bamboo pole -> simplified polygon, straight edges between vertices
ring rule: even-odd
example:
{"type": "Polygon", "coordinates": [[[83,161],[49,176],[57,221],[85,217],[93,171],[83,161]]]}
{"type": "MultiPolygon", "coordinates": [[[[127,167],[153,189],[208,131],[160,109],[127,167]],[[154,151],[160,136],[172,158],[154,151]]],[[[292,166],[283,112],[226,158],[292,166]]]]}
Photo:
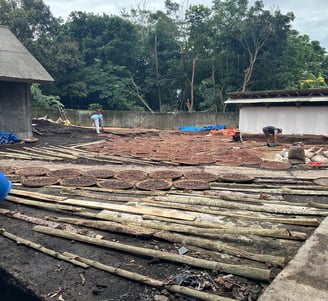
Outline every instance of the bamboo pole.
{"type": "MultiPolygon", "coordinates": [[[[0,208],[0,214],[13,218],[37,225],[41,225],[53,228],[57,228],[60,227],[70,231],[71,232],[77,233],[81,232],[82,229],[74,227],[70,224],[65,224],[65,225],[54,220],[40,218],[23,214],[19,212],[9,210],[0,208]]],[[[83,229],[83,231],[84,235],[86,235],[90,237],[99,237],[97,238],[103,237],[97,233],[93,232],[95,231],[87,230],[83,229]]]]}
{"type": "Polygon", "coordinates": [[[65,197],[53,195],[35,192],[33,191],[20,190],[16,189],[11,189],[10,194],[10,195],[14,195],[27,197],[41,200],[45,201],[56,202],[65,200],[68,197],[65,197]]]}
{"type": "MultiPolygon", "coordinates": [[[[307,237],[306,233],[301,232],[291,231],[285,228],[273,229],[268,229],[249,227],[228,226],[224,225],[217,224],[213,224],[211,228],[200,228],[197,226],[192,224],[188,225],[185,224],[182,228],[180,224],[173,223],[169,225],[164,224],[160,222],[142,221],[137,223],[149,228],[188,234],[194,234],[200,236],[206,236],[214,238],[220,238],[223,234],[238,235],[254,235],[267,237],[271,237],[283,239],[299,240],[304,241],[307,237]]],[[[135,223],[134,221],[131,223],[135,223]]]]}
{"type": "Polygon", "coordinates": [[[178,203],[199,205],[203,205],[214,207],[220,207],[238,210],[246,210],[251,211],[273,213],[277,214],[298,215],[303,215],[324,216],[328,216],[328,211],[315,210],[307,208],[301,208],[296,206],[296,208],[292,208],[292,206],[271,206],[268,204],[263,204],[262,206],[243,204],[215,199],[215,200],[205,197],[201,197],[197,196],[193,197],[189,196],[186,197],[181,195],[177,196],[168,195],[170,196],[155,196],[154,199],[160,201],[174,202],[178,203]]]}
{"type": "Polygon", "coordinates": [[[96,187],[90,187],[92,186],[88,187],[78,187],[77,190],[84,191],[90,191],[103,192],[112,193],[116,195],[160,195],[164,196],[168,192],[160,191],[142,191],[136,190],[132,191],[126,190],[113,189],[96,187]]]}
{"type": "Polygon", "coordinates": [[[69,262],[73,264],[84,268],[88,268],[88,264],[82,262],[73,258],[71,258],[51,249],[45,247],[39,244],[25,239],[8,232],[4,229],[0,229],[0,234],[3,236],[15,241],[19,244],[27,246],[43,253],[62,260],[69,262]]]}
{"type": "Polygon", "coordinates": [[[15,154],[7,152],[0,152],[0,156],[3,157],[13,158],[15,159],[32,160],[33,158],[31,156],[27,155],[20,154],[16,153],[15,154]]]}
{"type": "Polygon", "coordinates": [[[136,225],[126,225],[115,222],[108,221],[92,220],[72,218],[58,217],[47,217],[50,219],[57,222],[63,222],[81,226],[90,227],[102,230],[109,231],[117,233],[122,233],[131,235],[136,236],[143,236],[148,237],[153,236],[155,230],[153,229],[143,227],[136,225]]]}
{"type": "Polygon", "coordinates": [[[169,225],[162,222],[140,221],[130,221],[128,227],[124,227],[120,223],[114,222],[114,223],[106,221],[92,221],[83,219],[69,218],[64,218],[58,217],[53,220],[71,223],[77,225],[79,225],[117,232],[138,235],[153,235],[155,229],[188,234],[194,234],[200,236],[215,238],[221,238],[224,234],[237,235],[255,235],[260,236],[303,241],[308,237],[304,232],[289,231],[288,229],[267,229],[247,227],[230,226],[214,224],[209,228],[201,228],[197,225],[189,224],[190,225],[184,224],[183,227],[179,224],[173,222],[169,225]],[[147,233],[143,233],[147,230],[141,231],[145,228],[149,229],[147,233]],[[136,229],[131,228],[133,224],[136,229]],[[140,228],[140,232],[136,230],[140,228]]]}
{"type": "Polygon", "coordinates": [[[104,209],[121,212],[137,214],[141,215],[146,214],[156,215],[161,216],[167,216],[179,219],[193,220],[197,217],[195,215],[180,211],[171,209],[171,210],[165,209],[167,210],[162,210],[158,208],[146,206],[133,206],[117,204],[92,201],[81,200],[75,199],[67,199],[59,203],[64,204],[69,204],[78,206],[91,208],[98,209],[104,209]]]}
{"type": "MultiPolygon", "coordinates": [[[[85,191],[86,190],[80,190],[74,189],[76,190],[63,190],[60,192],[64,195],[70,195],[86,197],[94,199],[109,201],[124,202],[128,202],[134,200],[134,201],[138,201],[139,197],[139,195],[120,195],[120,192],[119,195],[107,194],[103,194],[85,191]]],[[[115,190],[111,190],[111,192],[115,192],[115,190]]],[[[145,194],[141,194],[142,198],[145,194]]]]}
{"type": "Polygon", "coordinates": [[[59,160],[57,161],[64,160],[61,158],[56,158],[52,156],[40,155],[35,155],[30,152],[20,150],[16,149],[8,149],[8,151],[17,153],[24,156],[25,155],[31,157],[31,159],[45,160],[52,161],[59,160]]]}
{"type": "Polygon", "coordinates": [[[21,198],[8,195],[6,198],[6,200],[17,203],[30,206],[41,208],[50,209],[48,210],[63,211],[76,212],[80,212],[85,210],[85,208],[68,205],[65,205],[49,203],[36,201],[28,200],[21,198]]]}
{"type": "MultiPolygon", "coordinates": [[[[277,265],[282,266],[285,262],[285,258],[266,255],[260,255],[243,251],[232,247],[228,245],[217,242],[213,242],[207,239],[198,239],[193,242],[193,240],[186,236],[174,234],[169,235],[164,233],[159,233],[162,231],[159,231],[153,236],[163,239],[174,242],[178,242],[182,244],[188,243],[192,245],[203,247],[221,252],[262,262],[268,262],[277,265]]],[[[62,210],[66,211],[70,211],[74,214],[95,218],[108,219],[109,217],[106,218],[106,215],[97,213],[88,212],[83,208],[74,207],[67,205],[62,205],[32,201],[26,201],[18,198],[7,196],[13,201],[18,203],[25,204],[32,206],[40,207],[58,211],[62,210]]]]}
{"type": "MultiPolygon", "coordinates": [[[[239,257],[241,257],[261,262],[270,263],[277,266],[283,266],[287,260],[284,257],[259,254],[248,252],[240,248],[236,248],[228,244],[217,241],[201,238],[197,238],[184,235],[171,233],[164,231],[159,231],[154,233],[154,237],[160,238],[169,241],[177,243],[181,243],[183,245],[191,245],[200,247],[225,253],[239,257]]],[[[36,226],[35,229],[41,229],[42,226],[36,226]]],[[[53,229],[48,228],[51,233],[54,233],[53,229]]]]}
{"type": "Polygon", "coordinates": [[[90,260],[86,258],[78,256],[74,254],[65,252],[65,255],[72,257],[98,269],[114,274],[127,279],[139,282],[143,284],[155,287],[164,289],[170,292],[178,293],[187,296],[189,296],[198,300],[209,301],[236,301],[236,300],[204,292],[201,292],[197,290],[177,285],[170,285],[166,284],[162,281],[158,280],[136,273],[125,270],[119,268],[106,265],[96,261],[90,260]]]}
{"type": "Polygon", "coordinates": [[[68,252],[60,253],[52,249],[46,248],[41,245],[17,236],[8,232],[3,229],[0,229],[0,234],[5,237],[15,241],[19,244],[25,245],[38,251],[48,255],[62,260],[73,264],[83,268],[87,268],[90,266],[119,276],[124,278],[142,283],[146,285],[152,286],[158,288],[162,288],[167,290],[171,292],[180,293],[184,295],[198,298],[199,300],[210,301],[235,301],[235,300],[208,293],[198,291],[194,289],[189,288],[176,285],[169,285],[165,284],[165,282],[148,277],[143,275],[107,265],[105,265],[99,262],[85,258],[79,256],[68,252]]]}
{"type": "Polygon", "coordinates": [[[214,241],[210,239],[198,238],[193,237],[169,232],[160,231],[155,233],[155,237],[159,238],[184,245],[188,245],[195,246],[224,253],[238,257],[249,259],[255,261],[271,264],[275,266],[284,266],[286,262],[286,258],[281,256],[275,256],[264,254],[258,254],[249,252],[242,249],[234,247],[228,244],[218,241],[214,241]]]}
{"type": "MultiPolygon", "coordinates": [[[[314,218],[287,218],[259,216],[252,216],[248,214],[244,214],[234,213],[226,211],[222,211],[216,212],[207,208],[206,212],[213,214],[224,216],[232,217],[233,218],[251,220],[267,222],[276,223],[305,226],[313,227],[317,227],[319,223],[318,219],[314,218]]],[[[100,219],[109,219],[105,216],[101,216],[99,213],[87,212],[85,208],[80,208],[73,206],[62,205],[56,204],[48,204],[44,202],[38,202],[11,196],[10,194],[5,198],[9,201],[22,204],[42,208],[44,208],[55,211],[69,211],[76,215],[100,219]]],[[[161,220],[163,217],[156,216],[152,216],[153,221],[157,219],[161,220]]],[[[45,200],[51,201],[51,196],[45,195],[46,196],[45,200]]],[[[20,190],[15,190],[14,193],[20,193],[20,190]]],[[[178,222],[178,219],[169,219],[173,221],[178,222]]],[[[37,195],[32,194],[33,197],[38,198],[37,195]]],[[[151,215],[144,214],[143,217],[151,215]]],[[[40,194],[42,200],[42,194],[40,194]]]]}
{"type": "Polygon", "coordinates": [[[270,279],[271,275],[271,271],[266,269],[262,269],[241,265],[234,265],[216,262],[184,255],[172,254],[172,253],[133,246],[105,240],[95,238],[91,238],[86,236],[62,230],[50,228],[42,226],[36,226],[32,229],[38,232],[67,239],[71,239],[82,242],[94,245],[105,247],[112,249],[145,256],[150,257],[158,258],[169,261],[176,262],[207,269],[230,273],[249,278],[266,281],[270,279]]]}
{"type": "MultiPolygon", "coordinates": [[[[274,194],[278,194],[299,195],[308,195],[323,196],[327,196],[328,194],[328,190],[310,190],[294,189],[286,187],[268,188],[260,188],[262,187],[252,188],[243,187],[239,186],[241,187],[229,187],[228,189],[231,191],[255,192],[269,193],[274,194]]],[[[222,187],[216,184],[219,184],[217,183],[211,183],[210,185],[212,190],[227,190],[227,187],[222,187]]]]}
{"type": "Polygon", "coordinates": [[[44,148],[28,147],[26,147],[22,148],[33,153],[40,154],[45,154],[54,157],[69,159],[73,159],[74,160],[78,159],[78,156],[75,156],[61,153],[57,151],[52,151],[48,149],[44,148]]]}

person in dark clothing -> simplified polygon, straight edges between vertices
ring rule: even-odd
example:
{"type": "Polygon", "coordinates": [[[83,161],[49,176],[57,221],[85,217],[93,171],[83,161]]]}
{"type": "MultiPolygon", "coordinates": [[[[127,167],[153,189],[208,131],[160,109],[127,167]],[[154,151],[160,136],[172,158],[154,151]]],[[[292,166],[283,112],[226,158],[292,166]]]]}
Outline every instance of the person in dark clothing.
{"type": "Polygon", "coordinates": [[[273,126],[265,126],[267,127],[263,127],[263,129],[262,129],[266,139],[267,145],[267,146],[271,146],[271,142],[274,142],[275,145],[278,145],[278,139],[277,135],[282,133],[282,129],[281,128],[277,128],[273,126]]]}

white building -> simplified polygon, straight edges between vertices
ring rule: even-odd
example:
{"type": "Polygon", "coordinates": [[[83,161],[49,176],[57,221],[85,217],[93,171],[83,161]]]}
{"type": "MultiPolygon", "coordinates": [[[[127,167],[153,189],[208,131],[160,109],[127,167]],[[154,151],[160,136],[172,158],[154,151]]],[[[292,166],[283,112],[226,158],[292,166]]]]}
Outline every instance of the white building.
{"type": "Polygon", "coordinates": [[[258,133],[262,132],[262,127],[270,125],[275,126],[283,129],[283,134],[305,134],[328,135],[328,88],[317,88],[313,89],[287,90],[258,91],[248,92],[234,92],[229,94],[229,99],[225,101],[225,105],[237,105],[239,108],[239,128],[241,132],[250,133],[258,133]]]}

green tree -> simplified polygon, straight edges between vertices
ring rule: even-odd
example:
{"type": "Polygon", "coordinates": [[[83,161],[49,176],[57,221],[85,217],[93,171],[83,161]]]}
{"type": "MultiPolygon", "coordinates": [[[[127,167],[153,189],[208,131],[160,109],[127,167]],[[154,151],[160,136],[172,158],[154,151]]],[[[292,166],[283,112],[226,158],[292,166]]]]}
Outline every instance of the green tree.
{"type": "Polygon", "coordinates": [[[32,84],[31,86],[32,106],[36,108],[47,108],[45,109],[58,108],[59,106],[63,106],[63,105],[60,101],[60,100],[59,96],[49,95],[44,95],[41,90],[39,84],[32,84]]]}
{"type": "Polygon", "coordinates": [[[0,0],[0,23],[7,25],[20,41],[24,42],[27,39],[36,39],[43,33],[48,32],[51,25],[54,19],[50,11],[48,6],[46,6],[42,0],[0,0]]]}
{"type": "Polygon", "coordinates": [[[308,75],[312,74],[314,78],[318,77],[322,75],[324,79],[328,79],[327,57],[325,49],[321,47],[319,41],[310,41],[309,36],[305,35],[301,35],[295,30],[290,30],[288,36],[288,46],[284,62],[285,67],[283,76],[285,87],[294,89],[296,88],[300,88],[300,81],[303,80],[311,79],[308,75]]]}

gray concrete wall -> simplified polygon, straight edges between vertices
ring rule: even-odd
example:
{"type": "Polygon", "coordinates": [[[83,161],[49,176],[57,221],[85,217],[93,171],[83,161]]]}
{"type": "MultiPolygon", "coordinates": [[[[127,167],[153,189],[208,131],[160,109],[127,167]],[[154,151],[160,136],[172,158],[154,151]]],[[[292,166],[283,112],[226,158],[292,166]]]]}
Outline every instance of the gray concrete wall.
{"type": "Polygon", "coordinates": [[[1,105],[0,116],[0,131],[9,132],[17,135],[21,139],[30,138],[33,136],[32,133],[31,99],[30,90],[30,85],[31,84],[0,81],[0,101],[1,105]]]}
{"type": "MultiPolygon", "coordinates": [[[[190,126],[201,127],[211,125],[224,124],[227,128],[234,127],[238,127],[239,113],[237,112],[198,112],[160,113],[140,112],[118,111],[103,111],[105,127],[130,128],[147,128],[171,130],[176,130],[180,126],[190,126]]],[[[83,110],[66,110],[66,115],[72,124],[82,126],[91,126],[90,117],[92,113],[91,111],[83,110]]],[[[33,109],[32,114],[33,119],[46,116],[55,121],[60,117],[59,111],[55,110],[33,109]]]]}

